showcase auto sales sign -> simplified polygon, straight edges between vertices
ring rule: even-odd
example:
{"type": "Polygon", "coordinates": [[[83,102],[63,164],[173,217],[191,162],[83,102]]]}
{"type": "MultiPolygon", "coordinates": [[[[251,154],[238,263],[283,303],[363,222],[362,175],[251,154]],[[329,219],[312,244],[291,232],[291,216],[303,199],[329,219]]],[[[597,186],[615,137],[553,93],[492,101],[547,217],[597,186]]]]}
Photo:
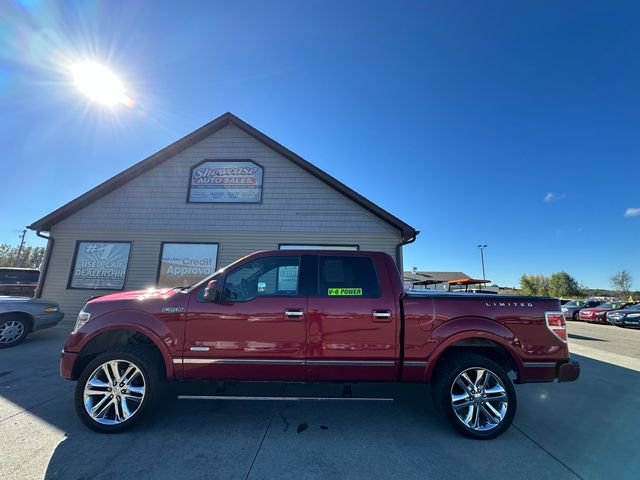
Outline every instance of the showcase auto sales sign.
{"type": "Polygon", "coordinates": [[[252,161],[204,161],[191,169],[188,202],[201,203],[257,203],[261,202],[263,169],[252,161]]]}

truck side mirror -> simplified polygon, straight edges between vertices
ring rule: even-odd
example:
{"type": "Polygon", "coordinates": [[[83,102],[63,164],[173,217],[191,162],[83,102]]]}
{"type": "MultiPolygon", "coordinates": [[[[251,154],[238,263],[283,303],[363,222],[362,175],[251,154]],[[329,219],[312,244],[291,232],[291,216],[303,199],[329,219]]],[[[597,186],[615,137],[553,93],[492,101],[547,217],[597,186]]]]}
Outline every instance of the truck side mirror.
{"type": "Polygon", "coordinates": [[[218,285],[217,278],[209,281],[203,291],[203,296],[204,300],[211,302],[217,302],[221,301],[222,297],[222,289],[220,285],[218,285]]]}

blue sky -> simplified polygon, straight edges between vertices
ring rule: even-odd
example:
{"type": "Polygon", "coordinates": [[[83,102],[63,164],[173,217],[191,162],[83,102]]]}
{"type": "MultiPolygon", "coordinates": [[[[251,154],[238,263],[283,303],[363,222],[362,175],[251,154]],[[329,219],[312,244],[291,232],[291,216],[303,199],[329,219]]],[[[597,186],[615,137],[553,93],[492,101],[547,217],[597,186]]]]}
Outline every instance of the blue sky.
{"type": "MultiPolygon", "coordinates": [[[[0,193],[0,242],[16,243],[19,229],[222,113],[229,110],[423,232],[405,251],[405,266],[428,270],[461,270],[470,275],[482,275],[477,243],[486,243],[487,277],[503,285],[516,285],[521,273],[548,273],[564,269],[588,286],[606,288],[613,272],[626,268],[636,277],[635,288],[640,288],[640,215],[624,217],[627,209],[640,208],[639,172],[640,113],[640,5],[636,2],[545,1],[297,2],[171,2],[61,2],[57,4],[33,0],[0,0],[0,141],[3,178],[0,193]],[[107,64],[120,75],[136,106],[108,109],[91,103],[72,87],[66,63],[88,58],[107,64]]],[[[41,244],[31,231],[28,242],[41,244]]]]}

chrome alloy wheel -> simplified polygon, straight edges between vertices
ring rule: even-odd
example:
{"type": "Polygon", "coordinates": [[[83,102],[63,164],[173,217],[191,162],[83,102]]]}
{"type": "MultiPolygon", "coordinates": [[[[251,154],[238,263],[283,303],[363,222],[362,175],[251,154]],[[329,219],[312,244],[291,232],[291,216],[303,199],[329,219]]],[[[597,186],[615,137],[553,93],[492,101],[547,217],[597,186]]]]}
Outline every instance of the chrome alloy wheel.
{"type": "Polygon", "coordinates": [[[11,320],[0,325],[0,344],[10,344],[16,342],[24,333],[24,325],[22,322],[11,320]]]}
{"type": "Polygon", "coordinates": [[[114,425],[122,423],[134,416],[140,408],[144,400],[146,383],[142,371],[132,362],[125,360],[111,360],[104,363],[94,370],[86,382],[84,389],[84,406],[89,416],[98,423],[106,425],[114,425]]]}
{"type": "Polygon", "coordinates": [[[473,367],[465,370],[458,375],[452,384],[450,392],[451,398],[451,404],[458,419],[467,427],[475,431],[489,431],[499,426],[508,411],[508,396],[503,384],[499,377],[489,370],[479,367],[473,367]]]}

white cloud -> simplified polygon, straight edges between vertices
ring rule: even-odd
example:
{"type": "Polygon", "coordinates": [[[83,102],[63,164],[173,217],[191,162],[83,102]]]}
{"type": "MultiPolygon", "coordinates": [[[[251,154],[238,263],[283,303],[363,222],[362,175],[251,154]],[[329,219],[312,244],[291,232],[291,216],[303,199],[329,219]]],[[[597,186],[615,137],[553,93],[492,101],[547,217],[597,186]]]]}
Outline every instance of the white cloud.
{"type": "Polygon", "coordinates": [[[640,208],[627,208],[624,215],[626,217],[631,217],[640,216],[640,208]]]}
{"type": "Polygon", "coordinates": [[[553,202],[555,201],[564,199],[566,196],[566,194],[557,194],[552,192],[548,192],[544,197],[544,202],[553,202]]]}

